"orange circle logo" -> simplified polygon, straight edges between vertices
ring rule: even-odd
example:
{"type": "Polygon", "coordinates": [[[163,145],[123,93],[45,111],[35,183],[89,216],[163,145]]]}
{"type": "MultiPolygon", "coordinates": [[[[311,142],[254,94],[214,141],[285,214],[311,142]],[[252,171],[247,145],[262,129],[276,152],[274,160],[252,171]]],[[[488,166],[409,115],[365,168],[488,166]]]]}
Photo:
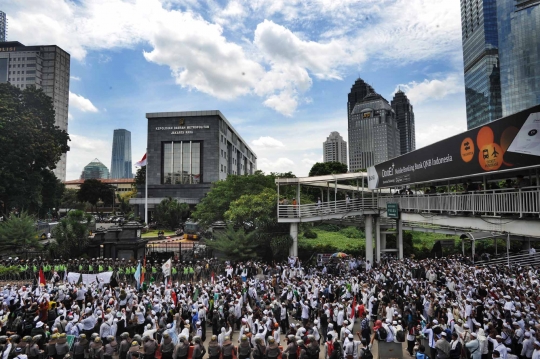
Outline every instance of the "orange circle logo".
{"type": "Polygon", "coordinates": [[[476,143],[479,149],[481,149],[485,146],[493,143],[494,141],[494,134],[491,128],[487,126],[483,126],[479,131],[477,135],[477,139],[476,143]]]}
{"type": "Polygon", "coordinates": [[[480,148],[479,157],[479,162],[481,167],[486,171],[491,171],[499,169],[503,163],[503,150],[499,144],[495,143],[487,144],[480,148]]]}
{"type": "Polygon", "coordinates": [[[462,160],[465,162],[470,162],[474,157],[475,150],[474,145],[474,143],[472,139],[468,137],[463,140],[461,146],[460,151],[462,160]]]}

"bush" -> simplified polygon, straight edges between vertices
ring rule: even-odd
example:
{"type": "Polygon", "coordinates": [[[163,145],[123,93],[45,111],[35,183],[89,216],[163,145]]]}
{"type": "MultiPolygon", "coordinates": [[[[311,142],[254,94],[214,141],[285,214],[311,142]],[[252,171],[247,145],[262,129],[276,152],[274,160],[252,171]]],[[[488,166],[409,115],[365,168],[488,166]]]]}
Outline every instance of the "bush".
{"type": "Polygon", "coordinates": [[[352,226],[350,226],[340,230],[340,233],[347,237],[348,238],[356,239],[360,239],[365,238],[365,236],[363,232],[356,227],[352,226]]]}
{"type": "Polygon", "coordinates": [[[313,231],[308,229],[308,230],[304,232],[304,237],[307,238],[312,239],[316,239],[318,237],[317,233],[313,231]]]}
{"type": "Polygon", "coordinates": [[[331,232],[339,232],[341,228],[340,226],[332,224],[331,224],[324,223],[317,226],[317,229],[324,231],[331,232]]]}

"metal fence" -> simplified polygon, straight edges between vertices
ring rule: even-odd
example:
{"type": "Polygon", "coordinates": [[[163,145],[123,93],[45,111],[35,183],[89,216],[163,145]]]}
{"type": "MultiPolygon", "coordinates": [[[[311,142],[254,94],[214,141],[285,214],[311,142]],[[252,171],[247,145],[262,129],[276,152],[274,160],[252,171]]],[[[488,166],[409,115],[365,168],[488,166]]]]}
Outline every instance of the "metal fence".
{"type": "Polygon", "coordinates": [[[506,189],[482,191],[467,193],[446,193],[430,195],[422,195],[378,197],[378,208],[386,208],[387,203],[398,203],[401,210],[418,212],[461,213],[483,214],[490,215],[513,214],[521,217],[525,214],[540,215],[540,191],[538,187],[529,187],[520,189],[506,189]]]}
{"type": "Polygon", "coordinates": [[[300,218],[321,217],[339,214],[345,216],[351,213],[371,209],[371,210],[376,209],[377,203],[377,198],[368,197],[370,198],[358,198],[346,200],[341,200],[328,202],[297,205],[278,205],[278,218],[300,218]]]}

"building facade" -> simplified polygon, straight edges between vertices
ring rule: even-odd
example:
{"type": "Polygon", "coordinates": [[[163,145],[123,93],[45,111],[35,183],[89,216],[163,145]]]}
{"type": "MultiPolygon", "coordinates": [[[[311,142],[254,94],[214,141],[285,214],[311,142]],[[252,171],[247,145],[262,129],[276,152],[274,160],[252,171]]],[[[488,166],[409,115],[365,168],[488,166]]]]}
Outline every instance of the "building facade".
{"type": "Polygon", "coordinates": [[[5,13],[1,11],[0,12],[0,42],[5,42],[7,39],[7,18],[5,13]]]}
{"type": "MultiPolygon", "coordinates": [[[[242,175],[253,174],[257,169],[257,159],[256,155],[220,111],[190,111],[184,112],[150,113],[146,115],[148,122],[147,167],[148,205],[150,211],[165,198],[172,197],[183,203],[197,204],[211,188],[212,183],[225,179],[230,175],[242,175]]],[[[140,186],[138,190],[137,198],[131,198],[130,203],[138,206],[140,216],[144,218],[144,208],[145,198],[144,187],[140,186]]]]}
{"type": "MultiPolygon", "coordinates": [[[[348,119],[350,119],[350,115],[356,104],[361,101],[370,93],[375,92],[372,86],[371,86],[365,82],[360,78],[358,78],[353,85],[349,94],[348,93],[347,111],[348,115],[348,119]]],[[[350,138],[349,141],[350,144],[350,138]]]]}
{"type": "Polygon", "coordinates": [[[493,121],[502,116],[500,70],[499,63],[499,46],[497,28],[497,0],[461,0],[461,15],[465,89],[467,121],[468,130],[493,121]]]}
{"type": "Polygon", "coordinates": [[[356,104],[351,114],[349,124],[349,137],[355,139],[354,143],[349,143],[350,166],[349,171],[355,171],[359,169],[366,169],[369,167],[396,157],[400,155],[400,138],[394,111],[389,103],[380,95],[376,93],[372,93],[367,95],[364,99],[356,104]]]}
{"type": "Polygon", "coordinates": [[[395,113],[397,125],[400,135],[400,155],[416,150],[415,133],[415,122],[413,108],[409,100],[404,92],[398,89],[391,102],[391,106],[395,113]]]}
{"type": "Polygon", "coordinates": [[[83,171],[82,171],[80,179],[82,180],[91,179],[109,179],[110,177],[109,169],[97,158],[84,167],[83,171]]]}
{"type": "Polygon", "coordinates": [[[501,78],[502,106],[502,115],[507,116],[536,105],[540,103],[540,0],[497,0],[497,22],[501,78]]]}
{"type": "Polygon", "coordinates": [[[340,162],[348,166],[347,157],[347,143],[337,131],[332,131],[325,142],[323,142],[323,162],[340,162]]]}
{"type": "Polygon", "coordinates": [[[115,129],[113,136],[112,154],[111,165],[111,179],[129,178],[133,178],[132,167],[131,138],[131,132],[124,129],[115,129]]]}
{"type": "MultiPolygon", "coordinates": [[[[70,55],[56,45],[46,46],[26,46],[16,41],[0,43],[0,83],[8,82],[21,89],[29,87],[41,88],[51,98],[55,112],[55,125],[62,130],[68,131],[69,82],[70,76],[70,55]]],[[[63,154],[53,171],[58,179],[64,182],[66,175],[66,154],[63,154]]]]}
{"type": "MultiPolygon", "coordinates": [[[[132,191],[136,182],[133,178],[129,179],[104,179],[98,178],[101,182],[115,188],[115,194],[121,195],[132,191]]],[[[78,190],[84,182],[83,178],[77,180],[63,181],[66,189],[74,189],[78,190]]]]}

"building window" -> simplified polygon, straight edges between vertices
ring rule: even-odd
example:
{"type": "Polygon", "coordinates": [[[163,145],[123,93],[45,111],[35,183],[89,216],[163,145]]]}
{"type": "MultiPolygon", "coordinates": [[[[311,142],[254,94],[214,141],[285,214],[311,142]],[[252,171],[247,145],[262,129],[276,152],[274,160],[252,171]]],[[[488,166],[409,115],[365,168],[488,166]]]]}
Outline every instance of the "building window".
{"type": "Polygon", "coordinates": [[[197,141],[183,141],[179,142],[164,142],[162,148],[162,161],[163,165],[162,178],[162,184],[197,184],[202,182],[201,167],[201,142],[197,141]]]}

